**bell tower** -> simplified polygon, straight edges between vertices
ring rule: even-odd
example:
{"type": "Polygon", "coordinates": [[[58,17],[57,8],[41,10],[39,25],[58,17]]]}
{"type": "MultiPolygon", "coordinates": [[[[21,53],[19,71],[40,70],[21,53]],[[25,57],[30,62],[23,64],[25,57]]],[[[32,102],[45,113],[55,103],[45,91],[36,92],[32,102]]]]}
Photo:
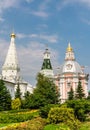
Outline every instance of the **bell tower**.
{"type": "Polygon", "coordinates": [[[16,50],[15,43],[15,39],[16,35],[13,33],[9,36],[11,36],[11,39],[10,44],[6,58],[4,64],[2,68],[2,75],[3,79],[10,80],[14,79],[19,77],[20,69],[18,63],[16,50]]]}
{"type": "Polygon", "coordinates": [[[48,77],[52,78],[54,76],[53,71],[53,70],[50,59],[50,53],[48,49],[49,48],[46,48],[44,54],[43,62],[40,73],[41,73],[48,77]]]}

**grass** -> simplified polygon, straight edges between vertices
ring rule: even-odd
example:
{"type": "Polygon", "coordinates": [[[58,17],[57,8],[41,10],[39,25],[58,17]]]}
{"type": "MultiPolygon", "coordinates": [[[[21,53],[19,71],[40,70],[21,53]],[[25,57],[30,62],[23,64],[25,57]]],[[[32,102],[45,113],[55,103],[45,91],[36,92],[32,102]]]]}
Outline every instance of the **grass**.
{"type": "Polygon", "coordinates": [[[5,123],[3,123],[5,124],[0,123],[0,127],[3,127],[9,125],[5,123]]]}
{"type": "Polygon", "coordinates": [[[50,125],[46,125],[44,128],[44,130],[69,130],[69,126],[68,128],[65,124],[59,124],[61,125],[57,124],[59,125],[52,124],[48,124],[50,125]]]}
{"type": "MultiPolygon", "coordinates": [[[[67,125],[62,124],[58,125],[60,124],[57,125],[51,124],[47,125],[44,127],[44,130],[70,130],[69,127],[65,126],[67,125]]],[[[90,130],[90,122],[84,122],[83,124],[82,122],[81,128],[78,130],[90,130]]]]}
{"type": "Polygon", "coordinates": [[[82,124],[82,125],[80,129],[81,130],[90,130],[90,122],[85,122],[83,123],[82,124]]]}

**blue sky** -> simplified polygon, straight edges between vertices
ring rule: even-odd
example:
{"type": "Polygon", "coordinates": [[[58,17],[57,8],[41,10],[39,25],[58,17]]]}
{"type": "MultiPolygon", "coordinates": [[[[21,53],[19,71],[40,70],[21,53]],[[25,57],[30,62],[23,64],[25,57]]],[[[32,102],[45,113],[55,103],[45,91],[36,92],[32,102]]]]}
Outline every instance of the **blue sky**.
{"type": "MultiPolygon", "coordinates": [[[[42,64],[43,58],[43,53],[45,49],[47,44],[51,53],[51,57],[52,65],[55,71],[62,63],[63,63],[68,42],[70,42],[74,50],[76,59],[79,64],[85,66],[85,72],[90,73],[90,58],[89,60],[90,52],[90,0],[10,0],[0,0],[0,66],[2,66],[4,62],[10,42],[10,34],[13,30],[13,28],[16,35],[16,43],[18,58],[21,69],[21,73],[24,79],[30,83],[34,85],[37,72],[40,70],[42,64]]],[[[90,87],[90,80],[89,82],[89,89],[90,87]]]]}

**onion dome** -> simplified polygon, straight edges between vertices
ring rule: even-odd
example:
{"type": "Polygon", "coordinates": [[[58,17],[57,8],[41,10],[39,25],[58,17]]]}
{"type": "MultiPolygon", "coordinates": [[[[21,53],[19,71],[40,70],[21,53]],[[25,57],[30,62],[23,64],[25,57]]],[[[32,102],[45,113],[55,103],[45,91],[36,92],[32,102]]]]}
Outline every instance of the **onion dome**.
{"type": "Polygon", "coordinates": [[[60,70],[60,74],[65,73],[69,73],[67,72],[74,73],[83,73],[81,66],[75,61],[75,58],[73,49],[70,44],[69,42],[67,49],[66,50],[65,60],[63,64],[61,65],[60,70]]]}

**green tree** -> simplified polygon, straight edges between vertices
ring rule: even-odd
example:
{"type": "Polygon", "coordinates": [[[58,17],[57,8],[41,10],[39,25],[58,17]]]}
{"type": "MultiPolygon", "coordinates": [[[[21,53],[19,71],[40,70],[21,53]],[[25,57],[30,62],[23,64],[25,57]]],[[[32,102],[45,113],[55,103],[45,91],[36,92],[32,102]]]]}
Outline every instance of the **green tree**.
{"type": "Polygon", "coordinates": [[[87,99],[89,99],[90,101],[90,90],[89,90],[87,99]]]}
{"type": "Polygon", "coordinates": [[[0,110],[7,110],[11,109],[11,96],[9,90],[8,91],[3,80],[1,78],[0,83],[0,110]]]}
{"type": "Polygon", "coordinates": [[[47,77],[43,76],[45,75],[39,74],[37,76],[37,81],[36,88],[34,90],[33,94],[30,95],[30,102],[31,106],[29,107],[34,107],[39,108],[37,107],[43,106],[47,104],[54,104],[58,103],[58,98],[59,96],[57,88],[53,81],[47,77]]]}
{"type": "Polygon", "coordinates": [[[76,91],[75,99],[76,97],[76,99],[80,99],[85,98],[84,90],[83,89],[81,83],[81,81],[79,79],[78,85],[76,91]]]}
{"type": "Polygon", "coordinates": [[[68,100],[73,100],[74,98],[74,92],[72,86],[70,90],[68,93],[68,100]]]}
{"type": "Polygon", "coordinates": [[[67,107],[75,109],[74,110],[75,117],[81,121],[85,121],[86,117],[90,112],[90,101],[89,101],[85,99],[79,99],[75,100],[69,100],[65,103],[67,106],[67,107]]]}
{"type": "Polygon", "coordinates": [[[30,92],[28,90],[24,95],[24,99],[22,101],[22,108],[29,108],[30,106],[30,92]]]}
{"type": "Polygon", "coordinates": [[[15,98],[17,98],[21,99],[22,92],[21,94],[21,92],[19,83],[18,82],[15,94],[15,98]]]}

